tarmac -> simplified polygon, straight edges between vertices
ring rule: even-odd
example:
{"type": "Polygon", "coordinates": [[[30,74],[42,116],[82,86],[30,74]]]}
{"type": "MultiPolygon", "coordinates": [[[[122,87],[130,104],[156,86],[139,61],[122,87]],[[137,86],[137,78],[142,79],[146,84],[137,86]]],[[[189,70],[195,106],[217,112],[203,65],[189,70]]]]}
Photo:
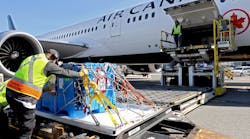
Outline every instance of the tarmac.
{"type": "MultiPolygon", "coordinates": [[[[219,133],[235,139],[250,139],[250,76],[245,76],[243,77],[236,77],[232,80],[226,79],[225,82],[225,87],[228,89],[224,95],[211,99],[207,104],[201,106],[186,114],[186,118],[193,122],[196,126],[217,132],[219,133]]],[[[136,76],[132,75],[127,77],[134,86],[134,87],[139,89],[143,86],[160,86],[160,76],[156,74],[153,74],[148,77],[136,76]]]]}
{"type": "Polygon", "coordinates": [[[187,119],[188,118],[198,126],[215,131],[233,138],[236,139],[250,139],[250,79],[249,75],[244,77],[236,77],[232,80],[225,80],[225,83],[227,90],[225,94],[219,97],[216,97],[208,102],[208,103],[199,107],[186,115],[187,119]]]}

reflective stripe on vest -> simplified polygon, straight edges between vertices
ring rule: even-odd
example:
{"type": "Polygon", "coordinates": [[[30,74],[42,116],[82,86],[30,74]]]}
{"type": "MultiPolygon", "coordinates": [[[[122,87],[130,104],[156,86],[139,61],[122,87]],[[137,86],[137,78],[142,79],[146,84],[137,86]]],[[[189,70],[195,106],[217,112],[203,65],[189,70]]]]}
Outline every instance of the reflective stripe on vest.
{"type": "Polygon", "coordinates": [[[0,90],[0,104],[4,107],[8,105],[8,103],[6,99],[6,82],[8,82],[8,80],[6,81],[1,85],[0,90]]]}
{"type": "Polygon", "coordinates": [[[47,63],[48,63],[48,59],[46,58],[45,54],[36,54],[38,55],[31,56],[26,58],[21,64],[18,70],[17,70],[13,79],[11,79],[7,85],[8,88],[20,93],[39,99],[42,93],[42,89],[44,85],[51,77],[46,77],[46,75],[44,75],[44,69],[47,63]]]}
{"type": "Polygon", "coordinates": [[[35,89],[36,88],[35,86],[31,87],[31,85],[28,85],[24,83],[26,82],[22,82],[16,81],[19,79],[11,79],[8,83],[7,85],[9,89],[11,89],[19,93],[20,93],[30,96],[34,98],[39,99],[42,93],[42,89],[39,88],[35,89]]]}
{"type": "Polygon", "coordinates": [[[174,29],[173,34],[176,35],[180,34],[181,32],[181,25],[176,25],[178,26],[175,25],[173,29],[174,29]]]}

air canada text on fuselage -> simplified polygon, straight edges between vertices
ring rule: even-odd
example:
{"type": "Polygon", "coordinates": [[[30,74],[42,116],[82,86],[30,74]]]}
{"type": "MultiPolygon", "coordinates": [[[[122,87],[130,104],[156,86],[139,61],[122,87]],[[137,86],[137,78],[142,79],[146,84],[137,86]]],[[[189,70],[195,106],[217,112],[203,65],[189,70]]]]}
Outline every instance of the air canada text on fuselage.
{"type": "Polygon", "coordinates": [[[103,23],[111,20],[111,19],[115,20],[115,19],[123,17],[123,16],[125,12],[125,11],[132,15],[138,14],[145,11],[154,10],[156,8],[167,7],[171,5],[176,3],[177,2],[181,2],[184,0],[159,0],[159,4],[157,0],[154,1],[152,1],[145,4],[142,4],[138,5],[126,10],[122,10],[106,15],[101,17],[97,22],[98,23],[103,23]]]}

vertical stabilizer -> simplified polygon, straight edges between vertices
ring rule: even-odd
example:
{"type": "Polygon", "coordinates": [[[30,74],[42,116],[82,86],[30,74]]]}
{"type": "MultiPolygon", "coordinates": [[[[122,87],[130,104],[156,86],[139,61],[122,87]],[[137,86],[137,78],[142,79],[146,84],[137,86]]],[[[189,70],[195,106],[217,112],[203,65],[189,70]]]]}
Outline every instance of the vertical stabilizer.
{"type": "Polygon", "coordinates": [[[16,30],[16,28],[13,21],[11,16],[9,14],[8,16],[8,24],[9,30],[16,30]]]}

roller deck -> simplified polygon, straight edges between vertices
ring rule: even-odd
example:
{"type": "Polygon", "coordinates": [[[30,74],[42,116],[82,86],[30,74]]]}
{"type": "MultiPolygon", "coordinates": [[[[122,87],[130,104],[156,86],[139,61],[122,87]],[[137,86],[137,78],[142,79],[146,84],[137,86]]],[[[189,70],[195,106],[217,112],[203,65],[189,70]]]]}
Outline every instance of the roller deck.
{"type": "MultiPolygon", "coordinates": [[[[121,124],[117,127],[115,127],[109,118],[107,112],[94,114],[95,116],[101,123],[98,127],[90,115],[83,118],[72,118],[68,116],[60,116],[40,111],[36,111],[37,116],[41,118],[45,118],[59,123],[75,127],[88,131],[100,134],[100,136],[104,136],[112,138],[119,138],[132,137],[144,134],[151,128],[164,121],[174,116],[170,113],[176,112],[187,113],[192,110],[203,104],[214,96],[209,88],[185,88],[181,88],[169,87],[168,88],[156,86],[153,86],[143,89],[139,87],[138,90],[145,96],[150,100],[156,104],[157,108],[153,110],[147,106],[143,107],[138,105],[126,104],[118,103],[117,106],[119,110],[121,116],[125,117],[129,122],[129,124],[121,124]],[[130,107],[130,109],[126,108],[130,107]]],[[[122,96],[117,94],[117,102],[121,102],[122,96]]]]}

